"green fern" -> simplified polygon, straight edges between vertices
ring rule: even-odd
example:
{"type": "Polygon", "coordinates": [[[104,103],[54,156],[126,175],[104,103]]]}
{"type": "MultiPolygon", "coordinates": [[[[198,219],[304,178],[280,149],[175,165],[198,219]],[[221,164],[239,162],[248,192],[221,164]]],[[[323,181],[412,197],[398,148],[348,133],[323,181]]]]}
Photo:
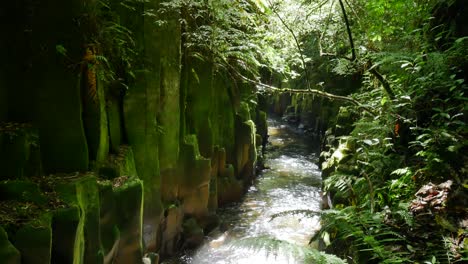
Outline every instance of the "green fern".
{"type": "Polygon", "coordinates": [[[324,253],[312,248],[298,245],[285,241],[264,236],[262,237],[256,237],[246,238],[236,241],[231,244],[231,247],[235,248],[237,247],[246,248],[255,252],[264,251],[266,252],[268,256],[272,256],[276,257],[280,253],[286,254],[291,257],[304,259],[305,263],[326,264],[345,264],[346,262],[334,255],[324,253]]]}

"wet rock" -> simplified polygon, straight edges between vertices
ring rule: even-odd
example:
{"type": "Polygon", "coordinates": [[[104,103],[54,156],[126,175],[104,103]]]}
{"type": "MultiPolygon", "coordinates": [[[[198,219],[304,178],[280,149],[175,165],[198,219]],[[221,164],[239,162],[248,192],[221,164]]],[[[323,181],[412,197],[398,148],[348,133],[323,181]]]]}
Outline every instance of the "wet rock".
{"type": "Polygon", "coordinates": [[[151,252],[145,254],[142,260],[143,260],[143,264],[159,264],[159,254],[151,252]]]}
{"type": "Polygon", "coordinates": [[[233,202],[239,201],[243,194],[243,186],[242,182],[236,179],[235,176],[234,167],[230,164],[228,164],[218,178],[217,184],[218,194],[218,204],[221,206],[233,202]]]}
{"type": "Polygon", "coordinates": [[[162,236],[162,242],[161,249],[160,253],[164,255],[171,255],[175,254],[178,249],[179,243],[181,238],[183,218],[184,218],[184,213],[182,208],[175,205],[171,205],[165,212],[166,216],[163,221],[161,226],[162,236]]]}
{"type": "Polygon", "coordinates": [[[204,239],[204,234],[203,230],[198,224],[195,218],[188,218],[183,224],[183,229],[184,243],[183,248],[185,248],[192,249],[197,247],[203,243],[204,239]]]}

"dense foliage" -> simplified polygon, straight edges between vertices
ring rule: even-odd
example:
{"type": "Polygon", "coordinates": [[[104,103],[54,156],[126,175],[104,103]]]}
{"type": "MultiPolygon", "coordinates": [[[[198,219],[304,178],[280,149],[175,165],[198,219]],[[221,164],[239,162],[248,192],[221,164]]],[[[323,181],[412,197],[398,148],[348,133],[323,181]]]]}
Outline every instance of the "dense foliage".
{"type": "Polygon", "coordinates": [[[463,1],[411,1],[401,0],[383,1],[343,0],[305,1],[171,1],[165,7],[181,10],[181,21],[184,28],[184,46],[186,55],[215,63],[217,70],[230,74],[234,78],[255,82],[261,72],[263,81],[269,84],[284,85],[304,91],[302,98],[292,96],[294,108],[306,109],[315,99],[308,96],[309,88],[348,96],[355,105],[341,107],[333,126],[329,127],[323,150],[324,190],[331,198],[333,209],[323,212],[324,225],[319,234],[327,249],[352,263],[450,263],[466,261],[468,248],[466,211],[468,159],[465,154],[467,150],[467,90],[468,38],[463,28],[468,24],[463,19],[463,1]],[[345,83],[351,78],[351,86],[345,83]]]}
{"type": "MultiPolygon", "coordinates": [[[[323,157],[326,161],[324,165],[324,191],[332,196],[333,210],[324,213],[324,225],[320,234],[327,247],[352,263],[406,263],[410,262],[443,263],[461,262],[467,258],[467,228],[466,224],[467,172],[467,95],[466,73],[468,40],[462,29],[467,23],[461,19],[463,9],[459,10],[461,1],[326,1],[321,3],[331,11],[323,20],[315,10],[316,21],[324,26],[318,29],[321,41],[329,37],[328,42],[318,45],[321,55],[330,58],[327,62],[321,62],[336,74],[349,76],[358,73],[362,74],[362,86],[350,96],[374,110],[374,114],[365,113],[353,106],[341,107],[335,128],[331,128],[323,157]],[[345,13],[349,19],[348,24],[341,18],[345,13]],[[352,35],[347,34],[346,25],[350,28],[352,35]]],[[[312,38],[319,34],[310,31],[301,38],[312,38]]],[[[303,42],[304,50],[312,48],[303,42]]]]}
{"type": "MultiPolygon", "coordinates": [[[[144,16],[154,18],[154,27],[163,27],[176,16],[182,31],[182,56],[184,60],[197,60],[212,65],[215,73],[225,74],[234,79],[257,83],[261,79],[271,85],[283,85],[304,91],[305,97],[291,99],[295,109],[307,109],[316,98],[308,95],[310,88],[346,96],[356,105],[343,105],[326,135],[323,152],[324,192],[330,196],[333,208],[323,213],[323,227],[317,236],[324,242],[326,249],[353,263],[454,263],[468,260],[468,223],[467,202],[468,146],[467,111],[468,43],[466,11],[463,0],[285,0],[175,0],[161,1],[155,10],[146,9],[144,16]],[[342,80],[352,80],[349,86],[342,80]]],[[[141,50],[131,29],[127,28],[116,14],[122,8],[133,10],[151,1],[142,0],[110,1],[97,1],[99,19],[87,17],[102,21],[91,30],[88,51],[83,59],[69,58],[65,47],[59,43],[56,51],[74,63],[92,67],[99,64],[104,68],[101,78],[105,81],[126,86],[145,65],[141,50]]],[[[197,76],[194,66],[190,71],[197,76]]]]}

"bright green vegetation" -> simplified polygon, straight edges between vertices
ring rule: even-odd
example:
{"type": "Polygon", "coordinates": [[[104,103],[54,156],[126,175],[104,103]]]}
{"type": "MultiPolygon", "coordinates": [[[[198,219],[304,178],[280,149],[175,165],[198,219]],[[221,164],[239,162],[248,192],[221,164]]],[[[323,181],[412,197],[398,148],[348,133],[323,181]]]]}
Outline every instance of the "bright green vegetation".
{"type": "Polygon", "coordinates": [[[467,224],[467,135],[467,53],[468,43],[463,1],[352,1],[288,1],[284,5],[278,0],[272,11],[278,17],[286,32],[299,40],[297,45],[292,41],[289,50],[296,50],[296,58],[286,58],[292,74],[287,87],[291,95],[276,95],[275,110],[286,114],[290,120],[299,121],[316,134],[323,135],[322,147],[323,191],[330,199],[332,209],[324,211],[322,216],[323,228],[315,237],[322,240],[324,248],[353,263],[454,263],[466,261],[468,257],[467,224]],[[348,104],[323,102],[319,99],[309,99],[316,91],[301,91],[310,86],[318,90],[340,95],[345,95],[348,99],[336,98],[348,104]]]}
{"type": "MultiPolygon", "coordinates": [[[[463,0],[322,0],[115,0],[9,1],[0,5],[0,28],[5,36],[0,43],[0,154],[0,259],[13,263],[138,263],[144,253],[156,252],[163,257],[174,254],[182,247],[196,246],[205,233],[218,224],[215,213],[218,206],[238,200],[255,175],[256,166],[261,164],[261,147],[267,141],[266,112],[270,110],[305,128],[322,147],[323,190],[333,207],[323,213],[323,229],[316,235],[325,250],[351,263],[460,263],[468,259],[467,203],[467,119],[468,35],[467,8],[463,0]]],[[[323,257],[339,262],[337,258],[310,251],[314,260],[323,257]]],[[[277,248],[282,241],[271,241],[277,248]]]]}

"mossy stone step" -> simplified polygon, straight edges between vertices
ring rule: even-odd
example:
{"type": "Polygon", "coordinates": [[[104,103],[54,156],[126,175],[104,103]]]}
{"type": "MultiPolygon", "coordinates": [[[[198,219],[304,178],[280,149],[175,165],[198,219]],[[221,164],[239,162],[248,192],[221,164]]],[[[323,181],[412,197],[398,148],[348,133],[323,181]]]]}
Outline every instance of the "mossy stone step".
{"type": "Polygon", "coordinates": [[[8,180],[0,182],[0,200],[12,200],[20,202],[31,202],[43,206],[47,204],[48,200],[46,196],[42,193],[39,187],[36,183],[30,181],[16,180],[8,180]]]}

